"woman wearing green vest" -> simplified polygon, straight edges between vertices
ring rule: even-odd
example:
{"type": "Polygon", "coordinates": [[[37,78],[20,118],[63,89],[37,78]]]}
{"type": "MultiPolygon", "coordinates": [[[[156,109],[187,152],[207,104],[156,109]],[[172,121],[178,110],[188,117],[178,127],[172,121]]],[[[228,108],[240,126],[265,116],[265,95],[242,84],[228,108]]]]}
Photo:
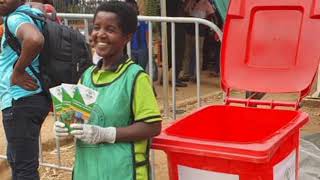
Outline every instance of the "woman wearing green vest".
{"type": "MultiPolygon", "coordinates": [[[[73,176],[73,180],[145,180],[150,179],[149,155],[150,138],[160,133],[161,129],[161,118],[160,113],[150,80],[148,76],[141,67],[137,65],[123,53],[125,46],[130,40],[137,27],[137,15],[134,9],[133,9],[124,2],[114,1],[102,3],[97,9],[93,21],[93,30],[91,35],[97,54],[102,58],[97,65],[91,67],[84,73],[80,83],[99,92],[99,96],[91,114],[90,119],[88,124],[71,124],[73,129],[70,134],[76,137],[76,155],[73,176]]],[[[55,122],[55,132],[58,137],[70,135],[62,122],[55,122]]]]}

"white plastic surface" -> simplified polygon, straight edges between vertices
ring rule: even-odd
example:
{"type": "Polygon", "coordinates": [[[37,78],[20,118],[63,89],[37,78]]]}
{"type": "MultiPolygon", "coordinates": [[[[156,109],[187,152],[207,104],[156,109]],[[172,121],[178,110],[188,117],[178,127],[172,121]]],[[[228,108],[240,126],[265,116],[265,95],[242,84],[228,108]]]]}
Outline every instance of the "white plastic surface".
{"type": "Polygon", "coordinates": [[[204,170],[198,169],[193,168],[180,165],[178,165],[178,170],[179,180],[239,180],[239,176],[238,175],[230,174],[223,173],[204,170]]]}

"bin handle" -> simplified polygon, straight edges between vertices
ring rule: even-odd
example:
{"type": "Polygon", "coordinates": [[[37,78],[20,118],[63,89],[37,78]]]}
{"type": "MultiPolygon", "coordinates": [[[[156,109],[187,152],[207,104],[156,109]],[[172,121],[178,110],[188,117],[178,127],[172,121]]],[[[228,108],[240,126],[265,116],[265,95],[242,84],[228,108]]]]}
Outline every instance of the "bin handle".
{"type": "Polygon", "coordinates": [[[270,106],[271,109],[275,109],[275,107],[292,107],[296,110],[298,110],[301,106],[301,102],[303,98],[301,95],[296,102],[279,101],[271,100],[263,100],[247,98],[248,99],[234,98],[230,97],[230,88],[226,89],[225,100],[224,98],[225,105],[236,104],[242,104],[246,106],[244,107],[255,107],[259,105],[270,106]]]}
{"type": "Polygon", "coordinates": [[[262,105],[267,106],[269,105],[271,109],[274,109],[276,107],[292,107],[296,109],[299,109],[299,103],[295,102],[276,101],[273,100],[269,101],[262,100],[248,99],[242,99],[226,97],[225,102],[226,105],[229,105],[233,103],[238,104],[243,104],[247,107],[253,107],[258,105],[262,105]]]}

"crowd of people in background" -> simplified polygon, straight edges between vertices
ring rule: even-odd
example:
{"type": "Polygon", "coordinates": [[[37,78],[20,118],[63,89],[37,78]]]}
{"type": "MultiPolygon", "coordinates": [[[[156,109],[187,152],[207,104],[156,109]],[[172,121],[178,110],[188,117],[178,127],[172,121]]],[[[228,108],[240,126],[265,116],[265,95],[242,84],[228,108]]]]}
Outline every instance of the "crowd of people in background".
{"type": "MultiPolygon", "coordinates": [[[[195,25],[191,24],[175,23],[175,56],[176,54],[175,62],[176,68],[174,73],[176,77],[176,87],[187,87],[187,81],[196,82],[196,68],[195,33],[195,25]]],[[[221,18],[213,3],[209,0],[168,0],[166,4],[167,16],[170,17],[194,17],[208,20],[216,24],[221,30],[223,23],[221,18]]],[[[205,70],[209,70],[211,75],[215,77],[220,77],[220,42],[215,32],[204,25],[199,25],[199,57],[200,71],[205,70]]],[[[133,36],[131,43],[131,55],[134,61],[147,71],[148,71],[148,26],[145,21],[139,21],[136,33],[133,36]]],[[[168,58],[169,68],[172,67],[171,53],[173,48],[171,42],[171,25],[169,22],[167,25],[168,58]]],[[[126,0],[126,2],[132,6],[139,14],[139,10],[136,0],[126,0]]],[[[154,70],[161,66],[161,60],[163,53],[161,53],[157,58],[157,66],[153,68],[154,70]]],[[[154,77],[158,75],[157,72],[152,72],[154,77]]],[[[162,79],[160,79],[160,84],[162,84],[162,79]]],[[[161,52],[161,48],[157,50],[161,52]]]]}
{"type": "MultiPolygon", "coordinates": [[[[188,87],[187,81],[196,82],[196,62],[195,39],[195,25],[191,24],[175,23],[175,51],[176,56],[175,60],[176,70],[175,69],[176,83],[176,87],[188,87]]],[[[208,20],[216,24],[222,30],[223,23],[221,18],[213,3],[209,0],[171,0],[166,3],[167,17],[194,17],[208,20]]],[[[220,49],[221,43],[216,33],[204,25],[199,25],[199,55],[200,71],[204,70],[208,70],[210,75],[214,77],[220,77],[220,49]]],[[[147,23],[143,21],[139,21],[138,24],[137,29],[132,38],[130,46],[131,48],[131,56],[133,60],[145,70],[148,72],[149,63],[148,65],[149,58],[148,49],[148,31],[149,31],[147,23]]],[[[158,68],[162,66],[161,63],[162,57],[161,49],[158,48],[159,54],[156,62],[153,55],[152,63],[154,72],[152,72],[155,81],[158,79],[158,68]]],[[[172,68],[171,50],[172,52],[171,35],[171,25],[169,22],[167,25],[168,58],[169,68],[172,68]]],[[[137,12],[139,14],[138,2],[134,0],[126,0],[124,1],[134,8],[137,12]]],[[[96,54],[93,47],[93,61],[95,65],[98,62],[99,58],[96,54]]],[[[93,27],[89,27],[89,35],[91,32],[93,27]]],[[[160,79],[160,84],[162,84],[162,79],[160,79]]]]}
{"type": "MultiPolygon", "coordinates": [[[[175,28],[175,52],[176,57],[175,60],[176,69],[175,73],[176,79],[176,87],[187,87],[187,81],[196,82],[196,62],[195,39],[195,24],[190,24],[176,23],[175,28]]],[[[222,30],[223,23],[220,16],[213,3],[209,0],[171,0],[166,2],[167,16],[172,17],[194,17],[208,20],[216,24],[222,30]]],[[[205,70],[209,70],[210,74],[215,77],[220,77],[220,42],[215,32],[204,25],[199,25],[199,57],[200,71],[205,70]]],[[[171,68],[172,61],[171,56],[172,47],[171,42],[171,24],[168,24],[167,28],[168,40],[168,52],[169,68],[171,68]]]]}

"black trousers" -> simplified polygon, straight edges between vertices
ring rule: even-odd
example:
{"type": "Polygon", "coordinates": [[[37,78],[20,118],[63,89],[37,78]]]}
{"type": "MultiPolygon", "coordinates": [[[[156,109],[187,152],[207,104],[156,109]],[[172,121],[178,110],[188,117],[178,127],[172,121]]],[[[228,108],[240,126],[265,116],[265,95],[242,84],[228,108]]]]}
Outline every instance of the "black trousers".
{"type": "MultiPolygon", "coordinates": [[[[180,77],[179,76],[179,74],[182,68],[182,64],[184,56],[185,48],[185,24],[180,23],[176,23],[175,26],[175,58],[176,72],[175,70],[176,78],[180,77]]],[[[171,39],[172,39],[171,32],[171,25],[172,24],[168,23],[167,27],[167,31],[168,53],[168,58],[169,68],[173,67],[172,66],[172,62],[171,55],[173,47],[172,48],[171,39]]]]}
{"type": "Polygon", "coordinates": [[[262,99],[265,95],[267,93],[258,92],[246,91],[246,96],[245,94],[246,98],[257,99],[262,99]]]}
{"type": "Polygon", "coordinates": [[[8,144],[7,147],[7,155],[8,161],[12,170],[12,180],[39,180],[39,176],[38,172],[39,162],[38,163],[39,155],[39,137],[41,126],[48,113],[50,109],[49,102],[46,96],[42,93],[18,99],[13,101],[12,107],[4,109],[2,112],[4,128],[8,144]]]}

